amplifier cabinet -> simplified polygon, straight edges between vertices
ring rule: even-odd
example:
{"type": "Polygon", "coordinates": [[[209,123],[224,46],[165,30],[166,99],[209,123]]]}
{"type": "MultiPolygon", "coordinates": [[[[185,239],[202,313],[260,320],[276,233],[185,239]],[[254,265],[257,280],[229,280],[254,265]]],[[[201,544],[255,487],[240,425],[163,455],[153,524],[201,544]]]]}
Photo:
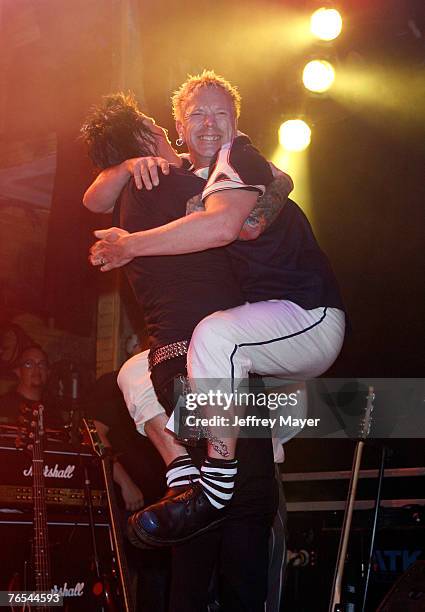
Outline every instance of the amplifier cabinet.
{"type": "MultiPolygon", "coordinates": [[[[52,590],[64,595],[65,610],[90,612],[100,610],[100,602],[93,597],[92,590],[96,583],[93,567],[93,554],[89,527],[86,521],[72,522],[58,516],[48,521],[49,543],[51,562],[52,590]]],[[[31,546],[33,535],[33,527],[30,517],[21,515],[2,520],[0,514],[0,540],[2,544],[0,548],[0,590],[8,590],[11,578],[19,576],[20,589],[24,589],[25,571],[29,574],[27,579],[32,580],[31,568],[28,564],[32,557],[31,546]]],[[[97,521],[95,529],[97,547],[102,571],[110,574],[111,566],[111,535],[108,523],[97,521]]]]}
{"type": "MultiPolygon", "coordinates": [[[[104,489],[103,476],[95,455],[86,447],[82,447],[81,452],[74,450],[72,446],[50,444],[44,454],[44,466],[45,486],[50,489],[57,488],[68,489],[73,488],[84,489],[84,466],[89,469],[92,489],[104,489]]],[[[32,463],[30,454],[22,450],[16,449],[12,441],[5,441],[0,439],[0,485],[32,486],[32,463]]]]}

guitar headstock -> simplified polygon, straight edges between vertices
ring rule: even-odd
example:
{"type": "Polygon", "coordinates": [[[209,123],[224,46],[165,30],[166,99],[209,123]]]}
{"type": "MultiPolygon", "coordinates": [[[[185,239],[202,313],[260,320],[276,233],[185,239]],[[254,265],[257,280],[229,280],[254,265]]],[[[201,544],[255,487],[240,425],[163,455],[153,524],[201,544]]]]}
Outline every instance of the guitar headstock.
{"type": "Polygon", "coordinates": [[[33,452],[36,445],[42,451],[44,432],[44,405],[35,402],[32,407],[25,405],[21,406],[18,421],[18,432],[15,442],[17,448],[26,450],[33,452]]]}
{"type": "Polygon", "coordinates": [[[374,387],[369,385],[368,390],[368,394],[366,398],[367,401],[364,415],[360,423],[359,438],[365,440],[369,436],[371,428],[372,420],[372,416],[374,405],[373,403],[375,398],[374,387]]]}
{"type": "Polygon", "coordinates": [[[89,435],[92,446],[97,455],[102,458],[107,452],[107,450],[101,439],[99,435],[95,424],[93,420],[84,416],[83,421],[89,435]]]}

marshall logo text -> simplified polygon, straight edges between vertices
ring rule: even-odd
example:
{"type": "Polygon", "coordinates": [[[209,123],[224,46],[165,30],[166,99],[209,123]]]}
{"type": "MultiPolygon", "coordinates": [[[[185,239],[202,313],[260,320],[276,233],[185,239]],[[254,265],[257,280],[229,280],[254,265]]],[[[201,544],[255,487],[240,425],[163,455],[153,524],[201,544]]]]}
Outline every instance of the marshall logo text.
{"type": "Polygon", "coordinates": [[[81,597],[84,592],[84,588],[85,582],[77,582],[74,587],[68,586],[68,582],[64,582],[63,586],[59,587],[56,584],[51,590],[51,592],[63,597],[81,597]]]}
{"type": "MultiPolygon", "coordinates": [[[[48,478],[69,479],[73,478],[74,475],[75,465],[68,464],[65,468],[59,469],[59,465],[56,463],[53,468],[46,464],[44,467],[44,477],[48,478]]],[[[23,470],[23,475],[28,477],[32,477],[32,465],[28,468],[23,470]]]]}

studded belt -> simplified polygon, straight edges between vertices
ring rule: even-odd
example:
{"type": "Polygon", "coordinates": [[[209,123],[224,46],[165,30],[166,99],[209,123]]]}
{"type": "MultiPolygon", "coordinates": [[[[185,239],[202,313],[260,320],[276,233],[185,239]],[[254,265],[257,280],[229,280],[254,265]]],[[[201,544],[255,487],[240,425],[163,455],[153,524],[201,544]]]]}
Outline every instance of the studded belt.
{"type": "Polygon", "coordinates": [[[184,340],[176,342],[158,348],[150,351],[148,358],[149,366],[150,371],[157,365],[165,361],[172,359],[176,357],[182,356],[187,354],[189,345],[189,340],[184,340]]]}

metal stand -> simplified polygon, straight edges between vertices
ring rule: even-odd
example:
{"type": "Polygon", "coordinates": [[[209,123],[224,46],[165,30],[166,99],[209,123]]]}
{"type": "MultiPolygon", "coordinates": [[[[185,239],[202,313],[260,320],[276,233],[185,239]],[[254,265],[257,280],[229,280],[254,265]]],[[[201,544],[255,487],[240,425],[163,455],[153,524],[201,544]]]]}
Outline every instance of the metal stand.
{"type": "Polygon", "coordinates": [[[365,612],[368,589],[369,585],[371,568],[376,536],[378,518],[380,506],[382,486],[384,475],[386,455],[386,447],[383,445],[381,452],[381,460],[378,479],[378,484],[375,502],[373,524],[370,544],[368,561],[364,586],[362,607],[361,608],[361,612],[365,612]]]}
{"type": "MultiPolygon", "coordinates": [[[[103,578],[97,546],[96,537],[94,511],[92,497],[92,491],[91,482],[87,465],[85,460],[79,450],[78,455],[79,462],[84,474],[84,489],[85,499],[88,517],[88,524],[90,532],[91,545],[93,556],[93,561],[95,572],[95,576],[97,580],[103,583],[103,578]]],[[[83,414],[76,398],[73,397],[73,402],[75,399],[74,409],[72,412],[72,417],[69,424],[70,429],[69,433],[70,437],[70,441],[75,448],[81,448],[81,427],[83,414]],[[78,416],[78,421],[74,418],[75,412],[78,416]],[[77,432],[79,440],[76,438],[77,432]]],[[[96,456],[89,458],[93,462],[96,456]]]]}
{"type": "Polygon", "coordinates": [[[95,524],[91,491],[91,484],[86,464],[84,467],[84,487],[86,500],[86,504],[88,513],[88,520],[91,538],[91,541],[93,553],[93,558],[96,575],[96,577],[99,581],[103,582],[103,578],[101,573],[99,557],[97,547],[95,531],[95,524]]]}

